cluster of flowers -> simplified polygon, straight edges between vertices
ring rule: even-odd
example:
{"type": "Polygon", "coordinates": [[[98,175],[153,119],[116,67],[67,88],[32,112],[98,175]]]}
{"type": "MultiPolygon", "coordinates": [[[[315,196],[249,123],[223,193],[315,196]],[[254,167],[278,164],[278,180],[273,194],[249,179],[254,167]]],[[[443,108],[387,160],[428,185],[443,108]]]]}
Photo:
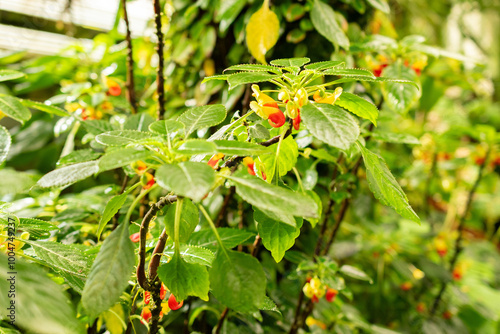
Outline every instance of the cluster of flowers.
{"type": "MultiPolygon", "coordinates": [[[[173,294],[170,295],[167,301],[162,301],[165,299],[168,289],[162,283],[161,287],[160,294],[161,301],[162,299],[161,308],[160,319],[171,310],[174,311],[180,309],[183,305],[183,301],[178,302],[173,294]]],[[[141,314],[142,319],[141,322],[148,323],[152,316],[151,310],[149,306],[145,306],[142,311],[141,314]]],[[[149,305],[151,300],[151,295],[148,291],[144,291],[144,301],[145,305],[149,305]]]]}
{"type": "Polygon", "coordinates": [[[338,294],[338,292],[336,289],[330,288],[326,285],[325,286],[317,276],[313,278],[308,278],[307,282],[303,288],[304,295],[308,298],[310,298],[313,303],[319,302],[319,299],[325,296],[325,299],[329,302],[333,302],[338,294]]]}

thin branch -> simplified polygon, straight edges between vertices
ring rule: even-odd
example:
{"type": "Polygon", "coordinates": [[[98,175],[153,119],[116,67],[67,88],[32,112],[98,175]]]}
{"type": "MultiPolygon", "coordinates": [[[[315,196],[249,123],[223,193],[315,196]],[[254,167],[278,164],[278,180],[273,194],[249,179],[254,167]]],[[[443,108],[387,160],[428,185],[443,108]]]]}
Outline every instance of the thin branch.
{"type": "Polygon", "coordinates": [[[223,324],[224,321],[229,311],[229,308],[226,307],[223,311],[220,318],[218,322],[214,333],[217,334],[219,334],[221,331],[223,324]]]}
{"type": "Polygon", "coordinates": [[[218,227],[220,226],[225,216],[230,202],[235,192],[235,187],[233,186],[231,187],[230,187],[228,192],[225,197],[221,208],[218,214],[217,218],[215,222],[215,226],[218,227]]]}
{"type": "Polygon", "coordinates": [[[155,217],[158,211],[160,211],[166,205],[174,203],[177,199],[177,195],[172,195],[163,197],[156,203],[152,205],[144,217],[141,224],[140,231],[139,259],[139,261],[136,272],[139,285],[145,290],[150,291],[152,288],[151,282],[146,278],[145,268],[146,256],[146,239],[149,228],[149,224],[155,217]]]}
{"type": "Polygon", "coordinates": [[[127,92],[127,98],[129,101],[131,108],[131,113],[136,115],[137,111],[137,107],[135,91],[135,87],[133,70],[134,68],[133,51],[131,35],[130,27],[127,10],[126,4],[126,0],[121,0],[122,7],[123,11],[123,15],[126,27],[126,32],[127,54],[127,80],[126,84],[127,92]]]}
{"type": "Polygon", "coordinates": [[[153,281],[157,279],[157,270],[159,266],[162,254],[165,248],[166,242],[168,238],[168,236],[165,229],[164,228],[156,245],[151,258],[149,266],[149,282],[153,281]]]}
{"type": "Polygon", "coordinates": [[[161,16],[161,11],[160,0],[153,0],[154,11],[155,15],[155,19],[156,33],[158,41],[156,49],[157,50],[159,65],[158,63],[157,76],[157,84],[158,106],[158,112],[157,117],[159,120],[163,119],[165,112],[165,107],[164,74],[164,45],[162,29],[161,16]]]}
{"type": "MultiPolygon", "coordinates": [[[[485,167],[491,151],[491,146],[487,152],[485,157],[481,165],[480,164],[478,175],[472,187],[469,192],[465,208],[460,218],[457,230],[459,235],[455,241],[454,252],[450,260],[449,267],[450,272],[453,272],[455,266],[459,256],[463,249],[462,245],[463,235],[463,231],[468,213],[469,213],[473,199],[483,175],[485,167]]],[[[448,285],[448,282],[443,282],[439,291],[434,301],[430,314],[434,316],[437,310],[443,295],[448,285]]]]}

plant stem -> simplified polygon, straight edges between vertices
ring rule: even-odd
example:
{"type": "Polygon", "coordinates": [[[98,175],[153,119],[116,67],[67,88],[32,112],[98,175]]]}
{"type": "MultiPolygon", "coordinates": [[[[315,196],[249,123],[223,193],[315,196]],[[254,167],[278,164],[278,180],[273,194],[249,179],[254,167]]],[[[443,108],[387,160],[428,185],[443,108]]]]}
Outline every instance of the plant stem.
{"type": "Polygon", "coordinates": [[[158,57],[157,82],[158,108],[157,120],[163,119],[165,112],[165,108],[164,73],[164,45],[162,29],[160,0],[153,0],[153,4],[155,16],[156,33],[158,41],[156,49],[157,51],[158,57]]]}
{"type": "Polygon", "coordinates": [[[133,70],[134,68],[133,51],[131,35],[130,27],[127,10],[126,4],[126,0],[121,0],[123,10],[123,14],[126,27],[126,32],[127,54],[127,82],[126,80],[127,95],[131,108],[131,113],[136,115],[137,111],[137,105],[136,101],[134,77],[133,70]]]}
{"type": "Polygon", "coordinates": [[[177,199],[177,195],[171,195],[162,197],[159,201],[152,205],[144,217],[141,224],[140,231],[139,259],[136,273],[138,282],[141,287],[145,290],[150,291],[151,289],[151,285],[150,281],[146,277],[145,269],[146,247],[146,241],[147,233],[149,229],[149,224],[155,217],[158,211],[160,211],[166,205],[174,203],[177,199]]]}
{"type": "MultiPolygon", "coordinates": [[[[457,230],[459,235],[455,241],[454,252],[450,260],[449,267],[449,271],[453,272],[455,266],[459,256],[463,249],[462,245],[463,235],[463,231],[465,224],[466,219],[471,207],[472,201],[483,175],[485,167],[489,157],[491,150],[490,146],[482,163],[479,167],[478,175],[472,187],[469,192],[465,208],[460,218],[457,230]]],[[[445,292],[449,282],[443,282],[439,291],[434,301],[430,314],[432,316],[434,316],[439,306],[441,299],[445,292]]]]}

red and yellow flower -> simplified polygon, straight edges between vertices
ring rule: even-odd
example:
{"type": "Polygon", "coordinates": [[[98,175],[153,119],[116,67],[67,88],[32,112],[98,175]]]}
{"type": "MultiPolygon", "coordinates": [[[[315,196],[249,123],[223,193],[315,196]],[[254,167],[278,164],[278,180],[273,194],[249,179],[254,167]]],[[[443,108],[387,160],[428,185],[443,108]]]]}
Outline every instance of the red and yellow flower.
{"type": "Polygon", "coordinates": [[[273,127],[277,128],[282,126],[285,124],[286,118],[282,111],[278,108],[278,102],[266,94],[262,93],[257,85],[252,85],[253,95],[257,101],[252,101],[249,107],[261,117],[268,120],[269,124],[273,127]]]}

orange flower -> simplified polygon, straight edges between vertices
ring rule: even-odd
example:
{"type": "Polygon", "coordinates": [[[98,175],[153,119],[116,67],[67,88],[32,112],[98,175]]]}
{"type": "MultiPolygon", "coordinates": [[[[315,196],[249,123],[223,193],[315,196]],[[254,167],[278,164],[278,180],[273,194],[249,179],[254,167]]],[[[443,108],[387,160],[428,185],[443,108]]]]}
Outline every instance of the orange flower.
{"type": "Polygon", "coordinates": [[[404,283],[400,285],[401,290],[405,291],[409,291],[413,286],[411,282],[404,282],[404,283]]]}
{"type": "Polygon", "coordinates": [[[254,168],[255,164],[253,159],[250,157],[246,157],[243,159],[243,163],[246,167],[247,166],[248,173],[255,176],[256,174],[254,168]]]}
{"type": "Polygon", "coordinates": [[[144,307],[141,313],[141,316],[143,320],[141,320],[142,323],[147,324],[151,318],[152,316],[152,315],[151,311],[149,307],[144,307]]]}
{"type": "Polygon", "coordinates": [[[326,293],[325,298],[328,302],[333,302],[335,299],[338,293],[338,291],[336,289],[328,288],[326,293]]]}
{"type": "Polygon", "coordinates": [[[208,162],[208,165],[215,169],[216,169],[219,161],[221,159],[224,157],[224,154],[220,153],[217,153],[212,156],[208,162]]]}
{"type": "Polygon", "coordinates": [[[108,88],[108,94],[114,96],[120,96],[122,91],[121,87],[120,86],[116,81],[112,79],[106,78],[106,84],[108,88]]]}
{"type": "Polygon", "coordinates": [[[174,311],[180,309],[183,305],[183,301],[178,302],[173,294],[171,294],[168,300],[168,305],[170,309],[174,311]]]}
{"type": "Polygon", "coordinates": [[[152,187],[155,183],[155,181],[154,176],[150,173],[146,172],[143,176],[143,181],[142,179],[143,185],[144,183],[143,189],[148,189],[152,187]]]}
{"type": "Polygon", "coordinates": [[[257,101],[252,101],[249,107],[261,117],[268,120],[269,124],[273,127],[279,127],[283,126],[286,120],[285,116],[278,106],[278,102],[266,94],[262,93],[257,85],[252,85],[253,95],[257,101]]]}

